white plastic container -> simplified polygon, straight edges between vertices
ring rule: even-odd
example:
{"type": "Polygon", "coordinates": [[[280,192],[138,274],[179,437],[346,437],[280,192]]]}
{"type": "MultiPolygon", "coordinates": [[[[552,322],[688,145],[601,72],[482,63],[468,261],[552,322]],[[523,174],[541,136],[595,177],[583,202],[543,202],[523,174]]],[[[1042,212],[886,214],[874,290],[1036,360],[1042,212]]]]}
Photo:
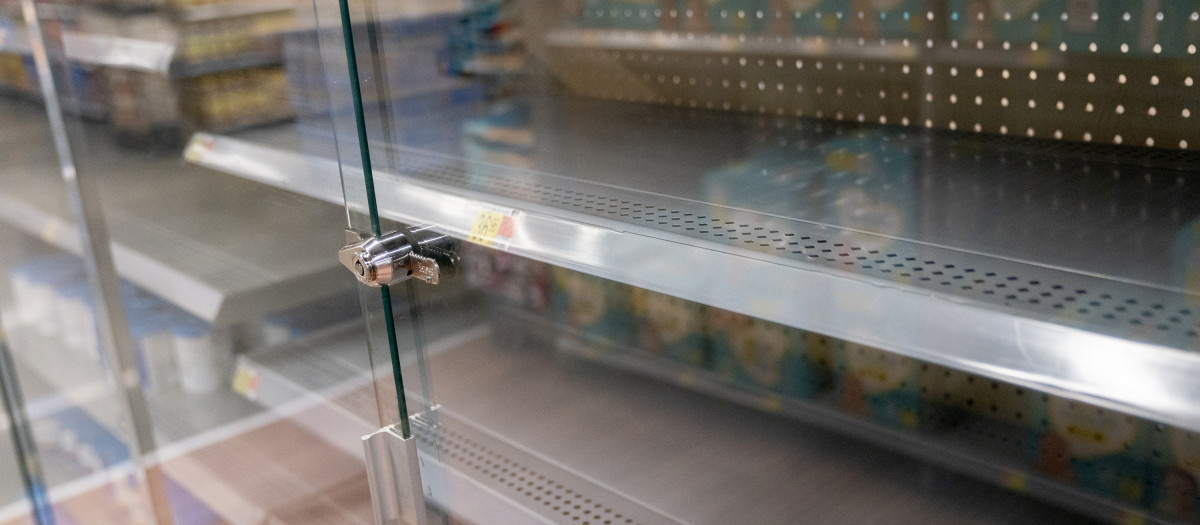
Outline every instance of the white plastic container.
{"type": "Polygon", "coordinates": [[[56,255],[36,258],[12,268],[10,275],[18,316],[18,324],[25,326],[33,326],[38,333],[47,336],[55,334],[59,329],[56,301],[56,288],[69,284],[74,281],[85,280],[83,267],[80,259],[67,255],[56,255]]]}
{"type": "Polygon", "coordinates": [[[86,280],[78,279],[55,288],[55,310],[57,314],[58,330],[59,337],[67,349],[87,356],[95,363],[104,363],[100,350],[94,302],[90,288],[86,280]]]}
{"type": "Polygon", "coordinates": [[[131,335],[135,345],[140,380],[145,389],[152,392],[158,392],[173,389],[178,385],[178,369],[173,348],[173,335],[170,315],[173,307],[164,301],[131,285],[122,288],[131,335]]]}
{"type": "Polygon", "coordinates": [[[214,391],[228,382],[229,370],[232,359],[231,340],[227,333],[214,332],[208,323],[188,313],[177,310],[173,316],[172,329],[174,353],[179,372],[179,380],[183,390],[193,393],[205,393],[214,391]]]}

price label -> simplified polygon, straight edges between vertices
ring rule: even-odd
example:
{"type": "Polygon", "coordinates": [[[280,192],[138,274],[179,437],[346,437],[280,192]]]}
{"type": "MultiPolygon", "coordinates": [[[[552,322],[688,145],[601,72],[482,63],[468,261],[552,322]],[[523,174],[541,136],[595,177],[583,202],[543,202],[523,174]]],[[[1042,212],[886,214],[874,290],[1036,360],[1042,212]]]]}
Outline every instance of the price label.
{"type": "Polygon", "coordinates": [[[235,372],[232,387],[235,392],[253,401],[257,399],[259,388],[260,380],[258,371],[244,363],[239,363],[235,372]]]}
{"type": "Polygon", "coordinates": [[[507,250],[515,231],[516,224],[520,217],[519,211],[506,212],[490,210],[482,210],[477,215],[473,223],[467,241],[489,247],[507,250]]]}
{"type": "Polygon", "coordinates": [[[58,239],[60,230],[62,230],[62,224],[56,220],[46,222],[41,231],[41,237],[44,242],[52,243],[58,239]]]}
{"type": "Polygon", "coordinates": [[[199,136],[194,138],[189,144],[185,152],[185,158],[186,162],[194,164],[199,163],[207,154],[213,150],[215,146],[215,142],[213,138],[199,136]]]}

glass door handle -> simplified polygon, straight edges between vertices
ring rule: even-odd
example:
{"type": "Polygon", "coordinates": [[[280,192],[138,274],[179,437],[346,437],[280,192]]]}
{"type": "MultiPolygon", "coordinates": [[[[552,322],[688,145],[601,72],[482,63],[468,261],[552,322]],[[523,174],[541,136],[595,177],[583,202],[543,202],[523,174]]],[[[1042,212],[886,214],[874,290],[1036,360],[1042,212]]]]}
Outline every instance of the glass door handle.
{"type": "Polygon", "coordinates": [[[427,226],[403,228],[375,237],[351,230],[347,232],[353,242],[341,248],[338,255],[339,261],[352,272],[359,281],[373,287],[392,285],[414,277],[430,284],[437,284],[442,278],[455,275],[459,262],[456,242],[452,237],[437,232],[427,226]]]}

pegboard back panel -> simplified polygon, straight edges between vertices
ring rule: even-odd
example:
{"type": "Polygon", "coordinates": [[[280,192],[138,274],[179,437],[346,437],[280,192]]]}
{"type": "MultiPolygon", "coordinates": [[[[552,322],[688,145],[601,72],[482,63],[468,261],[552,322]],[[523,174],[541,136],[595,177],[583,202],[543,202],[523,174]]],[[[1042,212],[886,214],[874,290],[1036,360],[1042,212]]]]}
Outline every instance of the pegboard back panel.
{"type": "Polygon", "coordinates": [[[579,0],[567,4],[556,28],[547,33],[545,54],[550,72],[573,92],[592,97],[690,107],[814,117],[1060,140],[1188,150],[1200,145],[1200,122],[1196,118],[1200,72],[1200,2],[1179,0],[1032,0],[1021,2],[997,0],[897,0],[893,2],[752,0],[579,0]]]}

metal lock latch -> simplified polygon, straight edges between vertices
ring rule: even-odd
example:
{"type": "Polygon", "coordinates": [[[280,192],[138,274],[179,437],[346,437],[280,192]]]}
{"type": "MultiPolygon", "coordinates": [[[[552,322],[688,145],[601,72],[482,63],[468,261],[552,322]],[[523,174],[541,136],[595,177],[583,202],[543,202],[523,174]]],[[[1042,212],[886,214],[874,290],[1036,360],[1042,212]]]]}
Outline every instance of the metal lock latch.
{"type": "Polygon", "coordinates": [[[401,229],[375,237],[367,237],[355,231],[347,231],[349,244],[339,250],[338,260],[350,270],[360,282],[375,287],[397,284],[413,277],[431,284],[437,284],[441,278],[454,275],[459,262],[456,251],[457,243],[450,236],[436,232],[429,227],[414,227],[401,229]]]}

